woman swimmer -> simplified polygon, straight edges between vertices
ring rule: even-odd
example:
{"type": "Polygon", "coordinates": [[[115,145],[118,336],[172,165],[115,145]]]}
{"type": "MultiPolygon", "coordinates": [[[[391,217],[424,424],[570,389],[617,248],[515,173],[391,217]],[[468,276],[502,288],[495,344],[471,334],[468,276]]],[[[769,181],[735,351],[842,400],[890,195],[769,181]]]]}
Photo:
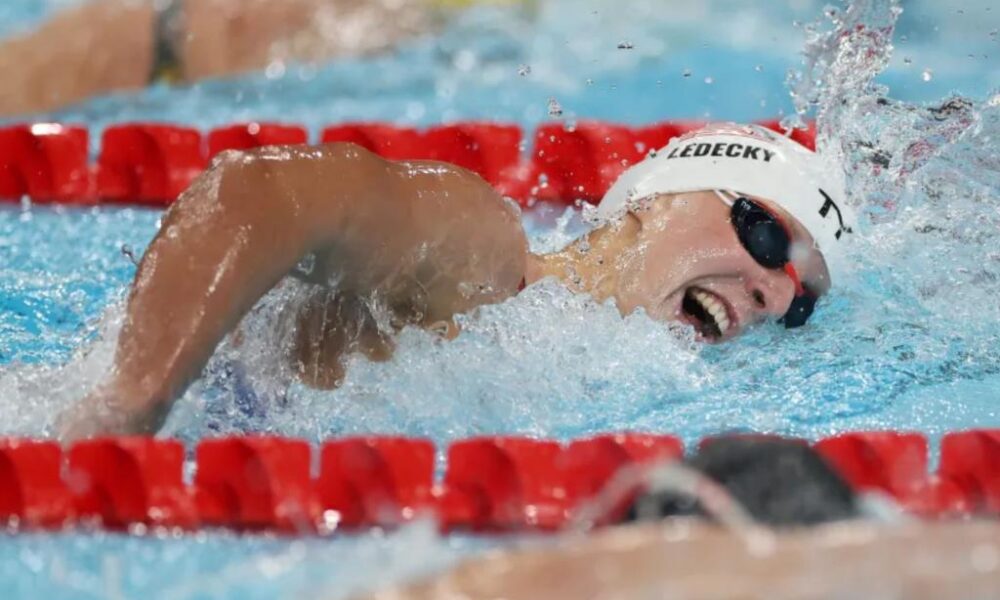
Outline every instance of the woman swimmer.
{"type": "Polygon", "coordinates": [[[597,210],[609,221],[561,253],[531,255],[516,207],[473,173],[449,164],[426,161],[390,162],[348,143],[313,147],[277,147],[223,155],[173,204],[142,260],[131,291],[113,367],[106,381],[80,404],[61,416],[58,430],[65,440],[107,433],[152,432],[160,426],[173,403],[199,375],[219,343],[263,295],[290,273],[326,290],[301,310],[292,360],[304,382],[317,387],[334,387],[343,376],[345,355],[359,351],[374,360],[385,360],[393,350],[392,334],[407,325],[421,326],[451,337],[458,333],[452,318],[479,305],[500,302],[541,278],[554,277],[600,301],[613,298],[624,315],[642,307],[652,318],[689,323],[706,342],[732,339],[749,325],[773,317],[792,327],[803,324],[816,300],[831,286],[827,258],[850,237],[850,214],[840,202],[842,187],[818,156],[788,139],[758,127],[728,125],[707,128],[676,139],[659,153],[628,170],[611,189],[597,210]],[[306,262],[312,266],[307,274],[297,266],[306,262]]]}

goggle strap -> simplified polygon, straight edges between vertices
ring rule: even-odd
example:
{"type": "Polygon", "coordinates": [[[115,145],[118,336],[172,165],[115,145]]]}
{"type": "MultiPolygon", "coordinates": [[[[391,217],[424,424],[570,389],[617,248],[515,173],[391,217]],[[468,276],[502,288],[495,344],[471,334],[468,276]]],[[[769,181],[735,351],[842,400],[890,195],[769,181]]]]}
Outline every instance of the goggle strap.
{"type": "Polygon", "coordinates": [[[806,294],[805,289],[801,281],[793,264],[789,261],[784,265],[783,269],[792,281],[795,286],[796,296],[802,296],[806,294]]]}

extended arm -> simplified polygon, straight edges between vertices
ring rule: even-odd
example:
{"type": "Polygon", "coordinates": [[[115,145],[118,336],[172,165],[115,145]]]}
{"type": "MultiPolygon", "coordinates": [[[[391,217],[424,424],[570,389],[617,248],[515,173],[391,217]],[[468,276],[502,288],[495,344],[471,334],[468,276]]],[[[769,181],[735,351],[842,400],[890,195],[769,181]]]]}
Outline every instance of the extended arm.
{"type": "Polygon", "coordinates": [[[265,148],[251,153],[226,153],[172,206],[140,264],[131,293],[112,371],[106,383],[61,418],[58,431],[64,440],[104,433],[155,432],[175,400],[198,376],[221,340],[268,290],[293,269],[307,253],[320,254],[317,264],[337,271],[332,275],[340,291],[361,296],[376,294],[391,304],[407,304],[419,289],[422,324],[440,321],[480,304],[497,301],[514,293],[523,276],[527,247],[518,217],[479,176],[454,166],[428,162],[394,163],[348,143],[316,147],[265,148]]]}
{"type": "Polygon", "coordinates": [[[63,419],[61,435],[70,438],[103,433],[146,432],[156,430],[173,402],[199,374],[219,342],[262,295],[294,267],[303,255],[329,244],[359,219],[343,209],[354,202],[371,207],[396,193],[391,187],[396,166],[352,145],[333,145],[315,149],[279,149],[285,155],[278,160],[276,148],[253,153],[224,155],[171,208],[141,262],[131,293],[110,379],[63,419]]]}

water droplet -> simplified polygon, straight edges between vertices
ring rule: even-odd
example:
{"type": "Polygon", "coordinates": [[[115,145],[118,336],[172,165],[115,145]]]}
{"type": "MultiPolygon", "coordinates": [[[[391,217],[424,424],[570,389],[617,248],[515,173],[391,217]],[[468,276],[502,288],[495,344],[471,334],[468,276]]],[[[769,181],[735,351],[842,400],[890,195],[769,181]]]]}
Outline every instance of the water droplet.
{"type": "Polygon", "coordinates": [[[531,73],[531,69],[530,65],[525,64],[521,64],[518,69],[518,74],[523,77],[528,75],[531,73]]]}
{"type": "Polygon", "coordinates": [[[134,266],[138,266],[139,262],[135,255],[133,250],[131,246],[127,244],[123,244],[120,249],[122,255],[126,257],[134,266]]]}
{"type": "Polygon", "coordinates": [[[618,43],[617,48],[620,49],[626,50],[630,50],[634,48],[634,45],[630,42],[626,41],[622,41],[618,43]]]}
{"type": "Polygon", "coordinates": [[[708,76],[704,78],[704,83],[709,85],[714,83],[714,79],[710,76],[708,76]]]}
{"type": "Polygon", "coordinates": [[[287,71],[284,61],[278,60],[274,60],[265,68],[265,76],[271,80],[283,78],[287,71]]]}
{"type": "Polygon", "coordinates": [[[922,80],[926,82],[928,82],[932,80],[933,76],[933,71],[930,69],[925,69],[922,74],[922,80]]]}
{"type": "Polygon", "coordinates": [[[594,84],[594,80],[591,78],[587,78],[585,81],[586,85],[592,85],[594,84]]]}
{"type": "Polygon", "coordinates": [[[548,114],[550,117],[557,118],[563,116],[563,109],[558,101],[554,98],[549,98],[547,106],[548,114]]]}
{"type": "Polygon", "coordinates": [[[692,73],[691,69],[684,69],[682,72],[682,76],[686,78],[691,77],[692,73]]]}
{"type": "Polygon", "coordinates": [[[912,60],[910,57],[904,57],[903,59],[903,63],[906,65],[911,65],[913,61],[912,60]]]}
{"type": "Polygon", "coordinates": [[[763,66],[759,64],[755,66],[754,69],[757,72],[762,72],[763,68],[763,66]]]}

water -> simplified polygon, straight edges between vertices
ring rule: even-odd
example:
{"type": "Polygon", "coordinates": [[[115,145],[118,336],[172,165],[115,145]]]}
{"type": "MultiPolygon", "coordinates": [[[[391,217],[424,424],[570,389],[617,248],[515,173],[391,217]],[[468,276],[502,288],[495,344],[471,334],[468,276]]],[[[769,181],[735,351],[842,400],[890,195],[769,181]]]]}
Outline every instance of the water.
{"type": "MultiPolygon", "coordinates": [[[[422,124],[452,118],[500,118],[531,126],[551,113],[551,98],[568,121],[583,116],[636,122],[704,116],[745,120],[794,113],[797,107],[818,113],[822,145],[842,154],[854,202],[866,217],[851,256],[856,268],[819,307],[812,326],[791,332],[766,324],[725,346],[700,347],[680,328],[656,324],[640,313],[621,320],[614,309],[543,282],[504,304],[484,308],[465,319],[463,336],[447,344],[419,331],[404,331],[396,357],[386,364],[355,360],[344,386],[333,392],[308,391],[280,371],[265,349],[282,342],[280,306],[302,294],[291,281],[267,296],[244,323],[252,342],[239,348],[223,345],[201,381],[180,401],[165,431],[189,441],[220,433],[263,431],[313,438],[362,432],[428,435],[439,443],[478,433],[523,433],[563,438],[616,429],[667,431],[691,441],[724,430],[758,430],[812,438],[847,429],[908,428],[936,437],[946,430],[1000,425],[1000,193],[1000,73],[995,69],[997,12],[987,3],[899,6],[865,0],[825,17],[819,5],[798,2],[757,13],[725,1],[674,13],[642,1],[616,12],[597,1],[546,4],[536,15],[487,11],[470,12],[438,42],[414,41],[405,53],[330,66],[309,80],[256,78],[208,85],[197,91],[154,90],[135,100],[108,98],[54,116],[96,124],[152,116],[206,125],[246,118],[278,116],[317,127],[346,118],[390,118],[422,124]],[[805,46],[805,63],[785,88],[786,72],[805,46]]],[[[123,292],[135,269],[122,246],[138,256],[155,231],[158,212],[114,209],[61,210],[16,206],[0,209],[0,304],[0,398],[0,425],[7,433],[41,434],[57,410],[81,395],[109,363],[123,292]]],[[[483,546],[406,532],[388,537],[305,543],[212,535],[167,541],[44,535],[0,540],[16,595],[89,598],[160,590],[165,597],[302,595],[321,586],[346,595],[356,577],[361,587],[424,569],[433,571],[483,546]],[[197,592],[215,570],[240,573],[267,583],[259,588],[197,592]],[[386,575],[373,566],[379,553],[410,555],[416,545],[422,558],[386,575]],[[348,568],[324,571],[355,548],[359,557],[348,568]],[[162,559],[167,578],[149,570],[162,559]],[[176,593],[181,575],[194,582],[176,593]]],[[[528,214],[534,247],[555,248],[579,231],[578,216],[528,214]]]]}

